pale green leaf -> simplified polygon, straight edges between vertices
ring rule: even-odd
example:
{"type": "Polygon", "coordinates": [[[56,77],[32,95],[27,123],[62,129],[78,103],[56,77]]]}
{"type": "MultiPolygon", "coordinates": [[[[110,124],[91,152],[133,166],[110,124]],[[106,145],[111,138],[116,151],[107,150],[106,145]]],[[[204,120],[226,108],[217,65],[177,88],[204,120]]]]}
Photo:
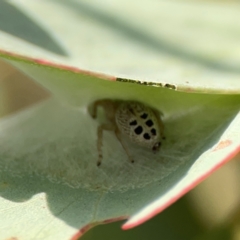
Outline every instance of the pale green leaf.
{"type": "MultiPolygon", "coordinates": [[[[158,1],[143,1],[139,8],[139,2],[119,1],[93,1],[89,2],[77,0],[48,0],[34,1],[1,1],[0,6],[0,54],[3,59],[17,68],[50,92],[51,98],[0,120],[0,195],[0,238],[7,239],[13,237],[21,239],[75,239],[88,229],[97,224],[131,217],[124,227],[126,229],[133,227],[150,218],[171,204],[239,152],[240,144],[239,130],[240,120],[239,111],[240,107],[239,28],[238,2],[230,5],[204,2],[158,1]],[[125,152],[112,132],[104,132],[103,151],[103,162],[100,168],[96,166],[98,153],[96,143],[98,121],[92,119],[86,110],[94,100],[103,98],[141,101],[164,112],[164,122],[166,139],[160,152],[156,155],[129,142],[129,147],[135,160],[134,164],[129,163],[125,152]]],[[[2,89],[2,100],[5,93],[2,89]]]]}

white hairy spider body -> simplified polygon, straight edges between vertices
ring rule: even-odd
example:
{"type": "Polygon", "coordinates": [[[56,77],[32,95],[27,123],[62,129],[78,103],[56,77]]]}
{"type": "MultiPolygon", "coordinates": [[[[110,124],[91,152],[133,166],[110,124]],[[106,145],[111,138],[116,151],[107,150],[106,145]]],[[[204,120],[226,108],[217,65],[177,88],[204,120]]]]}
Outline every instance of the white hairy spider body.
{"type": "Polygon", "coordinates": [[[102,107],[103,108],[108,122],[100,125],[98,128],[98,138],[97,142],[98,152],[98,159],[97,166],[101,166],[102,156],[102,144],[103,130],[114,131],[117,138],[128,156],[129,160],[133,163],[134,161],[129,151],[127,146],[122,137],[123,134],[133,142],[141,146],[151,149],[155,153],[158,151],[161,145],[161,140],[164,138],[163,133],[163,124],[161,118],[161,112],[140,102],[136,101],[110,100],[112,99],[102,99],[94,102],[92,111],[89,112],[93,118],[97,118],[97,107],[102,107]]]}

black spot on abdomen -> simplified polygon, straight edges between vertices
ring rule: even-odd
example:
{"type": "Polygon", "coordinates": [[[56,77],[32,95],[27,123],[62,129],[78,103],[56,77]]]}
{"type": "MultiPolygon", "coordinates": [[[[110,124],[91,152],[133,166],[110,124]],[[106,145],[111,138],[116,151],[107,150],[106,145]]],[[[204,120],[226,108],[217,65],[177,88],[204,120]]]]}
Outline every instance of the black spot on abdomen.
{"type": "Polygon", "coordinates": [[[146,133],[142,136],[147,140],[149,140],[151,138],[149,134],[147,133],[146,133]]]}
{"type": "Polygon", "coordinates": [[[133,126],[137,125],[137,121],[135,120],[132,121],[128,124],[132,126],[133,126]]]}
{"type": "Polygon", "coordinates": [[[150,119],[145,122],[148,127],[154,126],[153,125],[153,121],[150,119]]]}
{"type": "Polygon", "coordinates": [[[143,128],[140,126],[138,126],[138,127],[134,129],[134,132],[138,135],[139,135],[143,132],[143,128]]]}
{"type": "Polygon", "coordinates": [[[140,116],[142,119],[146,119],[148,116],[148,114],[144,113],[140,116]]]}
{"type": "Polygon", "coordinates": [[[155,137],[156,133],[156,130],[157,129],[153,128],[152,127],[151,132],[155,137]]]}

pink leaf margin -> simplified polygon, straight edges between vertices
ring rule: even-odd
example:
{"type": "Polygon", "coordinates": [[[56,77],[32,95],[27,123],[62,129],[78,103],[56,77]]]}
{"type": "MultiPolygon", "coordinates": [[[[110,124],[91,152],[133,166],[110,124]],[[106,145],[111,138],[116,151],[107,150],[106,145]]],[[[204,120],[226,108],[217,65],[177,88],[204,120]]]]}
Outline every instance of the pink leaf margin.
{"type": "MultiPolygon", "coordinates": [[[[222,140],[211,150],[211,154],[220,151],[225,150],[226,153],[221,156],[223,156],[222,160],[215,164],[210,168],[203,174],[196,176],[195,180],[188,184],[173,195],[171,197],[161,198],[150,204],[145,208],[140,211],[140,212],[129,218],[129,216],[123,216],[115,218],[105,220],[101,222],[97,222],[86,225],[82,228],[69,239],[72,240],[77,240],[90,229],[100,224],[105,224],[123,220],[130,218],[122,227],[123,230],[128,230],[142,224],[164,210],[196,186],[204,180],[223,165],[240,153],[240,143],[234,144],[232,140],[226,139],[227,140],[222,140]]],[[[240,116],[239,121],[240,123],[240,116]]]]}
{"type": "MultiPolygon", "coordinates": [[[[227,139],[221,141],[213,148],[211,152],[211,156],[215,154],[216,152],[228,149],[222,155],[222,159],[212,166],[205,172],[198,175],[193,181],[181,188],[179,188],[177,192],[173,189],[168,192],[167,196],[164,196],[151,203],[139,212],[130,218],[122,227],[123,230],[127,230],[135,227],[141,224],[150,219],[161,212],[175,202],[184,195],[204,180],[223,165],[229,161],[237,155],[240,151],[240,143],[233,144],[233,140],[227,139]],[[171,192],[175,192],[172,195],[171,192]]],[[[239,118],[239,124],[240,122],[240,116],[239,118]]]]}
{"type": "Polygon", "coordinates": [[[39,58],[32,58],[21,55],[15,54],[11,52],[5,51],[0,49],[0,57],[11,60],[26,62],[30,64],[36,64],[41,65],[52,68],[58,68],[59,70],[66,71],[70,71],[76,73],[93,76],[94,77],[100,78],[104,80],[115,81],[117,81],[117,78],[109,75],[104,74],[86,70],[80,69],[76,67],[73,67],[61,64],[57,64],[47,60],[39,58]]]}
{"type": "Polygon", "coordinates": [[[123,220],[129,218],[126,216],[121,216],[123,217],[114,218],[106,220],[102,221],[104,222],[99,222],[93,223],[86,225],[82,228],[75,234],[69,239],[72,240],[77,240],[81,237],[82,237],[84,233],[85,233],[92,228],[97,225],[101,224],[105,224],[114,222],[123,220]]]}

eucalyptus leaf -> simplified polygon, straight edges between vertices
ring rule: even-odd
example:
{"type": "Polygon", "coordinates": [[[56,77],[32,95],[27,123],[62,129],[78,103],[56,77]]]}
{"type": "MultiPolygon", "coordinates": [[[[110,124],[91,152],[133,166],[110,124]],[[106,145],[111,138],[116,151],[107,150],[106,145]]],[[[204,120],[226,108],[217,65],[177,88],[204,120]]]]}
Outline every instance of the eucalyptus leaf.
{"type": "Polygon", "coordinates": [[[140,6],[138,1],[115,1],[103,0],[100,5],[97,0],[88,1],[78,0],[47,0],[35,1],[27,0],[23,1],[12,0],[10,1],[2,1],[0,8],[1,17],[0,34],[0,49],[25,56],[55,63],[78,67],[91,71],[103,73],[123,79],[127,79],[166,86],[172,86],[180,90],[186,91],[236,93],[240,92],[239,81],[240,68],[239,63],[240,59],[239,48],[240,35],[239,28],[240,19],[239,10],[239,2],[224,3],[203,1],[185,1],[143,0],[140,6]],[[9,18],[14,13],[15,18],[9,18]]]}
{"type": "MultiPolygon", "coordinates": [[[[228,160],[237,153],[239,146],[239,121],[240,95],[196,94],[178,92],[164,88],[143,86],[130,83],[122,83],[104,80],[85,73],[76,73],[62,69],[34,64],[28,61],[18,61],[14,58],[9,62],[23,71],[53,93],[52,98],[13,115],[2,118],[0,139],[1,151],[1,166],[4,189],[2,196],[5,204],[0,204],[3,209],[11,208],[18,199],[19,191],[21,198],[27,203],[25,211],[35,203],[38,207],[40,198],[45,207],[43,223],[24,236],[28,239],[42,236],[46,239],[58,238],[61,230],[69,236],[73,235],[78,228],[87,229],[95,224],[109,220],[122,219],[134,215],[124,227],[128,228],[134,226],[154,215],[197,184],[202,178],[207,176],[214,169],[228,160]],[[112,99],[133,99],[143,102],[160,110],[164,113],[164,122],[166,139],[160,152],[156,155],[129,142],[130,149],[135,159],[135,164],[129,162],[126,154],[112,132],[104,132],[103,151],[104,158],[101,167],[96,167],[97,155],[97,145],[96,147],[98,121],[91,118],[87,110],[94,100],[105,97],[112,99]],[[66,229],[62,225],[62,219],[66,224],[66,229]],[[47,224],[49,220],[53,225],[47,224]]],[[[26,223],[34,216],[30,212],[22,221],[26,227],[31,227],[26,223]]],[[[2,224],[3,229],[9,229],[10,220],[2,224]]],[[[12,213],[5,215],[12,219],[12,213]]],[[[7,230],[4,237],[10,236],[7,230]]]]}
{"type": "MultiPolygon", "coordinates": [[[[144,0],[139,8],[139,2],[120,1],[98,1],[64,0],[19,1],[14,0],[0,2],[0,57],[47,90],[51,96],[47,99],[18,112],[13,113],[0,119],[0,239],[18,238],[23,239],[77,239],[86,231],[97,224],[130,218],[123,226],[124,230],[138,225],[162,211],[239,152],[240,146],[240,111],[239,22],[239,3],[226,4],[203,2],[144,0]],[[157,155],[125,139],[136,163],[130,163],[126,153],[112,131],[105,131],[103,139],[103,159],[101,167],[97,167],[97,128],[104,119],[104,112],[100,111],[99,120],[92,119],[88,111],[94,101],[102,98],[125,100],[136,100],[162,111],[166,139],[157,155]]],[[[1,100],[6,92],[1,89],[1,100]]]]}

